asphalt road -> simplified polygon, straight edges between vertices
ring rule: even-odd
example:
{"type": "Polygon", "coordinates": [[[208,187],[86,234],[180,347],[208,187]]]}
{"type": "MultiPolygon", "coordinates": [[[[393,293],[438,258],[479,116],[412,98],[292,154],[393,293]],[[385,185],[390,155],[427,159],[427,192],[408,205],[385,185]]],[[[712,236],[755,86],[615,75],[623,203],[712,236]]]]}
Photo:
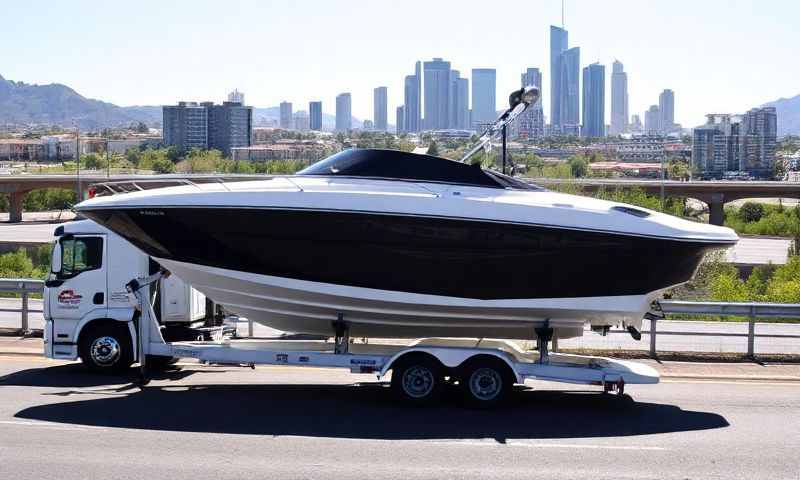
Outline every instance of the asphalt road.
{"type": "Polygon", "coordinates": [[[236,478],[504,478],[661,478],[800,479],[800,383],[666,383],[650,386],[628,386],[633,399],[586,393],[583,387],[533,383],[534,389],[517,391],[507,409],[478,412],[461,407],[455,394],[439,407],[416,409],[395,405],[387,387],[370,376],[356,376],[342,371],[270,367],[251,369],[191,366],[159,376],[143,390],[129,383],[134,377],[111,379],[84,373],[79,365],[3,356],[0,360],[0,463],[3,478],[25,479],[57,476],[61,479],[109,478],[231,479],[236,478]]]}

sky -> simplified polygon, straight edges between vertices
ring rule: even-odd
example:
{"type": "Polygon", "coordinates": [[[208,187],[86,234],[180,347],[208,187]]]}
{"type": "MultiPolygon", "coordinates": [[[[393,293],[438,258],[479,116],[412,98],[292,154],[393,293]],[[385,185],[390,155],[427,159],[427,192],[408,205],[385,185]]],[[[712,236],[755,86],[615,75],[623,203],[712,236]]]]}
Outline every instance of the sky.
{"type": "MultiPolygon", "coordinates": [[[[404,76],[413,73],[414,61],[442,57],[468,78],[472,68],[497,68],[498,109],[503,108],[508,92],[519,87],[520,73],[529,66],[543,69],[544,112],[549,115],[549,25],[561,25],[561,0],[448,1],[330,0],[267,1],[139,0],[135,2],[0,0],[0,11],[5,19],[0,34],[0,74],[7,79],[39,84],[63,83],[85,96],[125,106],[171,104],[181,100],[222,100],[234,87],[246,93],[246,104],[262,107],[273,106],[284,100],[293,102],[295,111],[308,109],[308,100],[323,100],[323,111],[333,114],[336,94],[351,91],[354,117],[372,119],[372,88],[388,86],[390,122],[394,123],[394,108],[402,103],[404,76]]],[[[620,59],[628,73],[630,113],[642,115],[666,87],[675,91],[675,120],[689,128],[703,123],[705,113],[738,113],[776,99],[800,94],[800,68],[797,29],[800,7],[798,0],[566,0],[565,24],[571,46],[581,47],[581,67],[597,61],[606,65],[606,120],[610,117],[610,78],[613,59],[620,59]]]]}

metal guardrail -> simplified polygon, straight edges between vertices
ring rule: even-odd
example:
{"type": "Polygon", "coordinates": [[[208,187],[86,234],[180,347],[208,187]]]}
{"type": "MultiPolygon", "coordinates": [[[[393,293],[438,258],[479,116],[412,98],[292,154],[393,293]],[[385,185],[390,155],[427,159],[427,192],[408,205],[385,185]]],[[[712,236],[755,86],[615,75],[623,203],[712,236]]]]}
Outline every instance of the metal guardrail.
{"type": "MultiPolygon", "coordinates": [[[[755,351],[755,338],[785,338],[800,339],[800,335],[782,334],[756,334],[756,319],[761,318],[775,318],[800,319],[800,304],[788,304],[745,302],[710,302],[663,300],[658,303],[662,315],[711,315],[723,317],[731,317],[735,316],[748,318],[748,333],[658,331],[656,322],[664,317],[650,316],[650,330],[640,332],[650,337],[649,354],[653,357],[657,356],[657,339],[659,335],[734,337],[747,337],[747,356],[754,357],[755,351]]],[[[30,313],[41,313],[41,310],[30,310],[29,305],[29,295],[33,293],[43,294],[44,281],[32,279],[0,279],[0,293],[15,293],[21,295],[22,304],[20,309],[8,309],[0,308],[0,312],[21,312],[21,332],[29,333],[28,317],[30,313]]],[[[248,336],[253,337],[253,321],[248,318],[248,336]]],[[[620,330],[611,332],[628,334],[628,332],[620,330]]]]}
{"type": "Polygon", "coordinates": [[[6,309],[0,308],[0,312],[21,312],[21,332],[24,334],[30,332],[28,321],[29,313],[41,313],[41,310],[31,310],[29,307],[29,295],[33,293],[43,294],[44,283],[42,280],[28,279],[0,279],[0,293],[15,293],[21,295],[22,304],[20,309],[6,309]]]}
{"type": "MultiPolygon", "coordinates": [[[[736,316],[748,318],[748,333],[706,332],[660,332],[661,335],[719,336],[738,337],[747,337],[747,356],[753,358],[755,355],[755,338],[796,338],[800,339],[800,335],[779,334],[765,335],[758,335],[755,330],[757,318],[773,318],[800,319],[800,304],[788,304],[745,302],[708,302],[663,300],[658,302],[662,313],[666,315],[672,314],[695,315],[712,315],[724,317],[731,317],[736,316]]],[[[655,358],[657,350],[656,345],[658,333],[657,326],[658,316],[650,316],[650,330],[642,333],[650,335],[650,356],[655,358]]]]}

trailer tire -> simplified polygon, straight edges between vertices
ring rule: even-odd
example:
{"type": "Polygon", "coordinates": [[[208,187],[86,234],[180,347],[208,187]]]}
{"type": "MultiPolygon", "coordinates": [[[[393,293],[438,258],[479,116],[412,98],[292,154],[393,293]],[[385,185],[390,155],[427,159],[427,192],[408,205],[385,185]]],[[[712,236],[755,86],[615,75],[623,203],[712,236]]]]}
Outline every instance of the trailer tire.
{"type": "Polygon", "coordinates": [[[79,355],[85,367],[92,372],[101,373],[121,373],[128,369],[133,363],[133,348],[129,332],[124,324],[115,325],[109,322],[105,322],[91,327],[81,334],[78,345],[79,355]]]}
{"type": "Polygon", "coordinates": [[[396,397],[404,403],[414,406],[424,406],[431,405],[440,400],[445,382],[444,368],[438,360],[428,354],[411,354],[402,357],[396,361],[392,367],[391,389],[396,397]]]}
{"type": "Polygon", "coordinates": [[[508,365],[500,359],[493,356],[481,355],[467,360],[459,369],[463,396],[467,404],[472,407],[485,409],[494,408],[502,404],[507,400],[515,382],[514,374],[508,365]]]}

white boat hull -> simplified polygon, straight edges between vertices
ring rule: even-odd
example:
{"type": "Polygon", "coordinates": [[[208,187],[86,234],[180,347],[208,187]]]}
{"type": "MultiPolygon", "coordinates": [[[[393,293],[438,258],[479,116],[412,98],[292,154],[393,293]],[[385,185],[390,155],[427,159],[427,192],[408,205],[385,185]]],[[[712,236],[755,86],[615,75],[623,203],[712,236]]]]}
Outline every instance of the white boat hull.
{"type": "Polygon", "coordinates": [[[542,327],[547,320],[558,338],[581,336],[585,325],[600,326],[632,326],[641,330],[642,319],[659,291],[643,295],[542,299],[483,300],[391,291],[314,282],[244,272],[157,258],[160,264],[227,309],[264,325],[287,332],[333,335],[333,323],[340,315],[350,326],[350,335],[356,337],[413,338],[432,336],[526,339],[536,339],[535,328],[542,327]]]}

